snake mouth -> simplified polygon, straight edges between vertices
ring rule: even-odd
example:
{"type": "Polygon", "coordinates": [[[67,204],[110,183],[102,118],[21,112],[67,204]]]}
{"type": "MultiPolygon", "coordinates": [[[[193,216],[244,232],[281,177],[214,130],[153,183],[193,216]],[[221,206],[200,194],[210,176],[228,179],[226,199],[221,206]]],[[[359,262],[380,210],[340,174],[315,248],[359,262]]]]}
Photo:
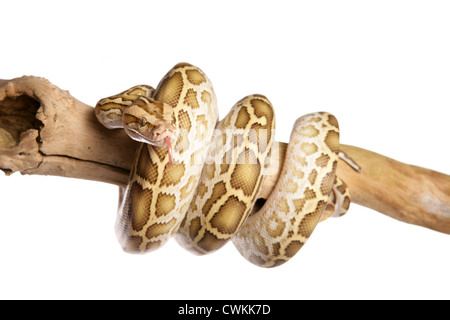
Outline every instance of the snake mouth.
{"type": "Polygon", "coordinates": [[[138,130],[131,127],[124,127],[127,133],[132,139],[142,143],[150,144],[150,145],[158,147],[167,147],[168,154],[169,160],[169,165],[173,165],[173,148],[172,144],[175,139],[175,134],[171,130],[167,129],[160,131],[153,131],[149,134],[144,134],[138,130]]]}
{"type": "Polygon", "coordinates": [[[153,144],[157,146],[165,146],[171,144],[176,140],[177,136],[175,132],[173,130],[169,129],[165,129],[161,130],[153,130],[151,134],[151,138],[148,139],[152,141],[152,145],[153,144]]]}
{"type": "Polygon", "coordinates": [[[149,136],[140,132],[140,131],[133,128],[129,126],[124,126],[124,128],[127,134],[134,140],[138,142],[144,143],[157,146],[160,146],[160,142],[152,140],[149,136]]]}
{"type": "Polygon", "coordinates": [[[170,139],[174,140],[173,134],[170,130],[166,129],[162,131],[149,130],[145,130],[145,131],[141,128],[133,125],[129,125],[124,127],[127,134],[134,140],[144,143],[159,147],[166,146],[166,142],[165,140],[167,136],[170,139]]]}

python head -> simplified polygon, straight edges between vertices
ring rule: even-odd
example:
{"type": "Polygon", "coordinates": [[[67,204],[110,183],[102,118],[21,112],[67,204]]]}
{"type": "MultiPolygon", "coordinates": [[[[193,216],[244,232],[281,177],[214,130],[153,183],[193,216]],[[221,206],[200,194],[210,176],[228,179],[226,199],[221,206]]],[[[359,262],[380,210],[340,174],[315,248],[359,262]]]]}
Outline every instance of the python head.
{"type": "Polygon", "coordinates": [[[134,140],[160,147],[167,147],[169,156],[169,163],[173,163],[173,154],[172,147],[176,140],[179,133],[178,129],[175,125],[175,119],[173,109],[170,105],[155,100],[147,97],[141,96],[127,108],[124,111],[122,116],[123,126],[127,134],[134,140]]]}

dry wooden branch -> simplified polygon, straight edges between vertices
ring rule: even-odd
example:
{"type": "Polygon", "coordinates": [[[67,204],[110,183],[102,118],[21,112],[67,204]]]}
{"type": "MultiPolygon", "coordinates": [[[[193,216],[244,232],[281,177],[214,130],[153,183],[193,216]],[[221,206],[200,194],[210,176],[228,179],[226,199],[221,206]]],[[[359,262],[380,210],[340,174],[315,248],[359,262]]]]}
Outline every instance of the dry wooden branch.
{"type": "MultiPolygon", "coordinates": [[[[22,77],[11,80],[0,80],[0,169],[9,174],[18,171],[24,174],[54,175],[92,180],[115,184],[122,187],[126,184],[137,144],[126,135],[123,130],[107,130],[96,121],[92,107],[85,104],[72,97],[69,93],[58,88],[45,79],[36,77],[22,77]]],[[[343,162],[338,165],[338,174],[349,186],[353,202],[373,209],[399,220],[450,234],[450,176],[430,170],[405,164],[366,150],[342,144],[341,149],[351,157],[364,169],[358,173],[343,162]]],[[[267,177],[260,194],[260,198],[267,198],[274,186],[284,159],[285,143],[279,143],[279,161],[272,164],[278,169],[276,174],[267,177]]]]}

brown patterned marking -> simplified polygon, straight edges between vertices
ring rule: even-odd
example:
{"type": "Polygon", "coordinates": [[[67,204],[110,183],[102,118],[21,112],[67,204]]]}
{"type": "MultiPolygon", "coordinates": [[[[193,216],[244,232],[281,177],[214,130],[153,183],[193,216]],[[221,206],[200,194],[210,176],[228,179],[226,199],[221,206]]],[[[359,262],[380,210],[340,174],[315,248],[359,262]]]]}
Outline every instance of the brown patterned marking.
{"type": "MultiPolygon", "coordinates": [[[[303,244],[302,242],[298,241],[291,241],[287,247],[285,249],[285,255],[290,258],[291,258],[302,248],[303,244]]],[[[282,261],[283,263],[286,261],[282,261]]]]}
{"type": "Polygon", "coordinates": [[[141,236],[130,236],[128,238],[124,248],[123,249],[127,252],[139,252],[140,250],[139,248],[143,240],[141,236]]]}
{"type": "Polygon", "coordinates": [[[189,82],[190,82],[195,85],[199,85],[204,82],[206,82],[206,79],[204,75],[202,74],[197,70],[187,70],[186,73],[189,82]]]}
{"type": "Polygon", "coordinates": [[[188,112],[184,110],[180,110],[178,114],[178,125],[181,129],[185,129],[186,131],[190,131],[192,125],[190,119],[188,112]]]}
{"type": "Polygon", "coordinates": [[[208,91],[204,90],[203,92],[202,90],[201,96],[201,100],[209,105],[212,103],[212,99],[211,95],[208,91]]]}
{"type": "Polygon", "coordinates": [[[167,152],[167,147],[162,147],[150,146],[147,148],[152,148],[150,149],[149,149],[149,153],[151,153],[153,151],[158,157],[160,161],[163,161],[167,155],[168,151],[167,152]]]}
{"type": "Polygon", "coordinates": [[[309,181],[311,185],[315,185],[313,184],[315,183],[318,173],[314,168],[310,173],[309,177],[308,178],[309,181]]]}
{"type": "Polygon", "coordinates": [[[148,242],[146,245],[145,251],[147,252],[158,249],[161,245],[161,241],[157,240],[159,241],[156,241],[148,242]]]}
{"type": "Polygon", "coordinates": [[[132,88],[132,90],[126,91],[118,95],[119,96],[124,95],[124,94],[128,96],[133,100],[134,100],[139,96],[147,96],[147,91],[151,92],[155,90],[151,87],[147,85],[140,85],[132,88]],[[146,90],[142,88],[146,88],[148,90],[146,90]]]}
{"type": "MultiPolygon", "coordinates": [[[[342,194],[344,194],[345,193],[347,189],[347,185],[341,180],[341,184],[337,186],[337,190],[342,194]]],[[[336,178],[334,183],[335,185],[336,183],[336,178]]]]}
{"type": "Polygon", "coordinates": [[[217,213],[213,217],[210,221],[212,227],[216,229],[223,234],[227,234],[231,235],[235,233],[240,225],[245,212],[247,208],[246,204],[243,202],[238,200],[238,198],[234,196],[230,196],[225,202],[219,209],[217,213]]]}
{"type": "Polygon", "coordinates": [[[208,214],[211,209],[211,208],[222,196],[226,194],[227,190],[224,182],[219,182],[214,185],[213,190],[210,197],[205,203],[202,209],[202,212],[205,217],[208,214]]]}
{"type": "Polygon", "coordinates": [[[323,168],[327,166],[330,159],[330,157],[326,154],[322,153],[321,156],[316,159],[316,166],[320,167],[324,167],[323,168]]]}
{"type": "Polygon", "coordinates": [[[201,198],[205,195],[208,189],[206,185],[202,182],[200,183],[198,184],[200,185],[198,185],[196,194],[201,198]]]}
{"type": "Polygon", "coordinates": [[[311,155],[318,151],[318,147],[313,143],[303,143],[301,146],[301,150],[307,155],[311,155]]]}
{"type": "Polygon", "coordinates": [[[236,118],[235,125],[236,128],[239,128],[244,129],[248,123],[250,119],[250,115],[248,112],[246,107],[241,107],[236,118]]]}
{"type": "Polygon", "coordinates": [[[320,187],[320,190],[323,195],[328,195],[332,187],[333,183],[335,179],[335,173],[337,165],[337,161],[334,161],[333,166],[333,170],[325,175],[323,179],[322,180],[320,187]]]}
{"type": "Polygon", "coordinates": [[[184,102],[188,105],[193,109],[196,109],[200,108],[197,98],[197,92],[191,88],[187,90],[187,91],[184,102]]]}
{"type": "Polygon", "coordinates": [[[332,216],[336,208],[335,204],[331,203],[333,202],[328,202],[322,215],[320,221],[324,221],[325,220],[331,216],[332,216]]]}
{"type": "Polygon", "coordinates": [[[207,252],[211,252],[219,248],[225,244],[226,244],[227,240],[222,240],[217,238],[212,234],[208,231],[206,230],[204,235],[203,236],[202,240],[199,241],[198,244],[199,247],[207,251],[207,252]]]}
{"type": "Polygon", "coordinates": [[[164,103],[144,96],[139,96],[139,98],[133,102],[131,106],[129,107],[136,107],[152,115],[158,119],[163,119],[163,115],[164,113],[165,107],[164,103]]]}
{"type": "Polygon", "coordinates": [[[299,234],[300,234],[306,238],[309,238],[317,224],[325,208],[326,203],[322,200],[320,200],[317,204],[316,209],[312,212],[306,215],[305,215],[300,224],[298,230],[299,234]]]}
{"type": "Polygon", "coordinates": [[[345,196],[343,201],[342,203],[342,207],[346,210],[348,210],[350,206],[351,200],[348,196],[345,196]]]}
{"type": "Polygon", "coordinates": [[[138,151],[137,156],[139,160],[137,164],[136,172],[139,176],[143,178],[151,184],[155,184],[157,180],[158,172],[158,165],[152,161],[150,157],[148,148],[151,148],[151,146],[147,144],[140,144],[138,151]]]}
{"type": "Polygon", "coordinates": [[[339,128],[338,122],[335,116],[334,116],[330,114],[328,116],[328,123],[337,128],[339,128]]]}
{"type": "Polygon", "coordinates": [[[223,174],[228,171],[230,165],[228,164],[226,164],[225,159],[226,161],[226,156],[224,156],[223,160],[224,160],[220,166],[220,174],[223,174]]]}
{"type": "Polygon", "coordinates": [[[196,177],[194,176],[190,176],[187,183],[180,189],[180,196],[181,200],[185,199],[188,195],[189,196],[191,189],[193,186],[193,184],[196,179],[196,177]]]}
{"type": "Polygon", "coordinates": [[[272,244],[273,254],[274,256],[278,256],[280,254],[280,250],[281,246],[279,242],[274,243],[272,244]]]}
{"type": "MultiPolygon", "coordinates": [[[[270,129],[270,125],[272,122],[274,115],[273,109],[271,105],[260,99],[253,99],[252,98],[251,103],[254,108],[255,115],[260,118],[265,116],[267,121],[266,124],[269,130],[270,129]]],[[[264,98],[266,97],[260,96],[264,98]]]]}
{"type": "MultiPolygon", "coordinates": [[[[116,95],[111,96],[100,100],[97,104],[97,107],[101,105],[101,109],[105,111],[109,111],[109,110],[118,108],[122,110],[126,107],[130,105],[141,96],[151,96],[155,90],[151,87],[146,85],[139,85],[122,92],[116,95]]],[[[98,110],[96,106],[96,114],[98,110]]]]}
{"type": "Polygon", "coordinates": [[[175,225],[177,221],[177,219],[176,218],[172,218],[169,222],[165,223],[157,223],[152,225],[147,229],[146,236],[149,239],[155,238],[161,235],[168,234],[169,234],[171,230],[175,225]]]}
{"type": "Polygon", "coordinates": [[[316,195],[313,189],[307,188],[306,188],[304,192],[304,198],[307,200],[315,199],[316,197],[316,195]]]}
{"type": "Polygon", "coordinates": [[[304,206],[306,202],[307,201],[303,198],[299,198],[301,199],[294,199],[293,202],[295,209],[296,212],[298,213],[302,211],[304,206]]]}
{"type": "Polygon", "coordinates": [[[259,178],[261,169],[261,166],[258,159],[255,156],[252,150],[245,148],[244,152],[240,153],[237,160],[237,163],[231,175],[230,183],[233,188],[242,190],[246,196],[251,196],[253,192],[259,178]],[[248,159],[250,164],[245,164],[245,159],[248,159]]]}
{"type": "Polygon", "coordinates": [[[207,178],[211,180],[212,179],[214,178],[215,174],[216,166],[215,168],[215,163],[210,163],[212,164],[205,164],[204,167],[204,172],[207,178]]]}
{"type": "Polygon", "coordinates": [[[273,213],[268,220],[268,221],[266,225],[266,230],[269,236],[273,238],[276,238],[282,235],[286,227],[286,223],[275,213],[273,213]]]}
{"type": "Polygon", "coordinates": [[[183,78],[181,72],[176,72],[171,75],[164,77],[158,86],[154,99],[159,101],[164,102],[175,108],[179,100],[183,86],[183,78]]]}
{"type": "Polygon", "coordinates": [[[319,134],[319,130],[318,130],[312,125],[307,125],[309,126],[302,127],[300,131],[298,132],[302,135],[306,137],[314,137],[318,135],[319,134]]]}
{"type": "Polygon", "coordinates": [[[122,120],[125,125],[127,125],[131,123],[135,123],[138,122],[138,118],[132,115],[128,114],[124,114],[122,117],[122,120]]]}
{"type": "Polygon", "coordinates": [[[261,234],[259,233],[255,233],[253,237],[252,241],[257,247],[259,252],[260,251],[263,255],[267,256],[269,254],[269,250],[265,243],[265,241],[261,234]]]}
{"type": "Polygon", "coordinates": [[[196,202],[195,204],[195,199],[197,199],[197,197],[199,197],[198,193],[194,198],[195,198],[191,203],[185,203],[180,211],[183,212],[184,212],[185,207],[188,205],[189,205],[189,210],[192,211],[197,211],[198,209],[196,202]]]}
{"type": "Polygon", "coordinates": [[[273,114],[271,106],[266,102],[264,101],[265,97],[261,95],[254,95],[250,102],[254,110],[257,117],[262,117],[273,114]]]}
{"type": "Polygon", "coordinates": [[[283,197],[281,197],[277,199],[277,206],[279,211],[287,213],[291,210],[290,209],[287,200],[283,197]]]}
{"type": "MultiPolygon", "coordinates": [[[[101,105],[101,110],[104,111],[109,111],[112,109],[121,109],[121,112],[129,105],[133,102],[130,101],[122,102],[114,101],[110,101],[113,100],[115,96],[114,96],[100,100],[97,104],[97,105],[101,105]]],[[[114,116],[114,114],[110,114],[107,116],[111,117],[114,116]]],[[[96,110],[95,113],[102,112],[97,110],[96,110]]],[[[115,115],[117,116],[119,116],[120,115],[115,115]]]]}
{"type": "Polygon", "coordinates": [[[329,147],[332,152],[337,153],[339,152],[339,133],[335,131],[329,131],[324,141],[327,146],[329,147]]]}
{"type": "Polygon", "coordinates": [[[189,229],[189,236],[193,241],[195,237],[196,237],[202,226],[200,217],[196,217],[190,222],[189,229]]]}
{"type": "Polygon", "coordinates": [[[164,216],[168,214],[175,208],[176,202],[176,198],[174,195],[170,195],[165,193],[160,193],[158,196],[155,208],[155,215],[158,217],[164,216]]]}
{"type": "Polygon", "coordinates": [[[185,173],[185,167],[184,163],[173,163],[171,167],[164,170],[163,177],[161,181],[161,185],[164,186],[175,185],[179,183],[183,177],[185,173]]]}
{"type": "Polygon", "coordinates": [[[129,212],[131,215],[132,228],[137,231],[139,231],[144,227],[148,220],[150,215],[150,207],[152,200],[152,190],[148,189],[143,189],[141,185],[136,182],[134,182],[131,187],[130,193],[131,197],[130,196],[129,212]]]}

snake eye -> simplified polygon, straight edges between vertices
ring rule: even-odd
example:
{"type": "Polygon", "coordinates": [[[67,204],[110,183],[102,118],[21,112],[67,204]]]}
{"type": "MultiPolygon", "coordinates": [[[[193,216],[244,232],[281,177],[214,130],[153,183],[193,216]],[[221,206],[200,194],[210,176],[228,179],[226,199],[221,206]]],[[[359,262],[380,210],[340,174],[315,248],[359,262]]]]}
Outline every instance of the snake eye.
{"type": "Polygon", "coordinates": [[[141,117],[140,120],[140,126],[143,127],[147,124],[147,120],[143,117],[141,117]]]}

